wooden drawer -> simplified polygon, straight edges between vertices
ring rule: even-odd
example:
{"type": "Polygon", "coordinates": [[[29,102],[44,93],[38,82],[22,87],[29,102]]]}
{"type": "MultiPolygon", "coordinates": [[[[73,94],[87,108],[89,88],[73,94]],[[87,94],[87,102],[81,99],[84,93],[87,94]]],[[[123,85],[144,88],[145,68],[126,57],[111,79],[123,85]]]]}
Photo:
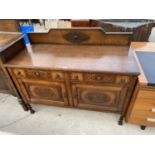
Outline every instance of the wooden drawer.
{"type": "Polygon", "coordinates": [[[13,69],[13,73],[15,74],[16,78],[29,79],[41,80],[52,81],[52,80],[55,81],[64,81],[64,73],[57,71],[42,70],[40,69],[13,69]]]}
{"type": "Polygon", "coordinates": [[[143,118],[150,117],[154,117],[155,119],[155,103],[154,103],[150,100],[151,101],[147,100],[143,101],[139,100],[141,101],[137,101],[135,107],[133,109],[132,113],[132,117],[145,117],[143,118]]]}
{"type": "Polygon", "coordinates": [[[155,109],[155,103],[153,103],[148,101],[144,103],[140,103],[142,102],[138,103],[138,101],[134,108],[134,111],[138,111],[137,110],[141,111],[145,110],[146,111],[152,111],[150,110],[155,109]],[[146,103],[147,103],[147,104],[146,105],[146,103]]]}
{"type": "Polygon", "coordinates": [[[133,117],[130,119],[130,123],[132,123],[142,125],[155,127],[155,118],[149,117],[133,117]]]}
{"type": "MultiPolygon", "coordinates": [[[[139,99],[144,100],[150,100],[154,101],[155,104],[155,87],[154,89],[152,88],[148,88],[150,87],[139,90],[139,92],[137,96],[138,101],[139,99]]],[[[146,104],[147,104],[147,103],[146,102],[146,104]]]]}
{"type": "Polygon", "coordinates": [[[139,90],[137,97],[135,101],[135,104],[133,109],[132,114],[133,115],[137,117],[138,115],[138,117],[141,116],[147,117],[148,116],[155,117],[155,96],[154,98],[155,91],[149,89],[145,90],[141,89],[142,90],[139,90]]]}
{"type": "Polygon", "coordinates": [[[71,73],[70,78],[71,82],[77,83],[79,82],[83,82],[98,83],[102,83],[106,84],[104,83],[111,84],[128,84],[130,82],[130,78],[129,76],[125,76],[121,75],[123,76],[111,74],[94,73],[83,73],[73,72],[75,73],[71,73]]]}
{"type": "Polygon", "coordinates": [[[145,117],[143,118],[148,117],[154,117],[155,119],[155,108],[146,108],[148,109],[140,110],[135,110],[132,112],[132,116],[135,117],[145,117]]]}

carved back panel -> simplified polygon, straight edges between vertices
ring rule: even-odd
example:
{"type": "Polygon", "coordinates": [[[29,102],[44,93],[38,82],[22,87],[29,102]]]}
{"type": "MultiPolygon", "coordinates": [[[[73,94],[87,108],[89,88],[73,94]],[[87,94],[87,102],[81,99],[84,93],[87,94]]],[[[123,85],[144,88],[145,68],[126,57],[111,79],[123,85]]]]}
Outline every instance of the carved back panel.
{"type": "Polygon", "coordinates": [[[132,33],[128,32],[129,33],[116,33],[118,32],[108,33],[104,32],[103,29],[99,28],[81,28],[83,29],[77,28],[73,28],[71,29],[50,29],[48,33],[29,33],[30,42],[33,43],[42,43],[61,44],[75,44],[94,45],[129,45],[132,33]]]}

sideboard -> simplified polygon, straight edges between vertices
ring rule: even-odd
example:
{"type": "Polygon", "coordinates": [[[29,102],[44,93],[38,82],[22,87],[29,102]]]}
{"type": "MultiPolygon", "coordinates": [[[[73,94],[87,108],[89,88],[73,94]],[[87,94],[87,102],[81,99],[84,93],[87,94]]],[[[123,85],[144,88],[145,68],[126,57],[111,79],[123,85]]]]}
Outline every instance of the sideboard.
{"type": "Polygon", "coordinates": [[[75,28],[71,29],[52,29],[45,33],[28,33],[31,44],[27,49],[25,46],[22,38],[12,45],[9,50],[15,50],[11,57],[7,58],[4,54],[5,59],[4,66],[12,80],[24,103],[23,104],[33,113],[35,113],[31,105],[32,103],[77,108],[100,111],[115,112],[120,114],[119,124],[122,125],[123,119],[125,115],[139,74],[139,70],[132,52],[131,51],[129,46],[132,33],[107,33],[99,28],[75,28]]]}

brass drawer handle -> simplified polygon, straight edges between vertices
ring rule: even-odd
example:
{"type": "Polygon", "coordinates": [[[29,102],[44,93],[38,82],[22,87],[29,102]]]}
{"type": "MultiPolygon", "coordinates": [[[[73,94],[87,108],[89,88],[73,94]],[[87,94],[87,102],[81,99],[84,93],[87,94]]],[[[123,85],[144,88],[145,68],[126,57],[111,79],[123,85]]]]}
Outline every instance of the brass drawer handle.
{"type": "Polygon", "coordinates": [[[17,73],[17,76],[21,76],[21,72],[19,70],[17,73]]]}
{"type": "Polygon", "coordinates": [[[151,110],[154,114],[155,112],[155,108],[152,108],[151,110]]]}
{"type": "Polygon", "coordinates": [[[155,123],[155,118],[147,118],[148,123],[149,122],[151,122],[155,123]]]}
{"type": "Polygon", "coordinates": [[[61,80],[61,77],[58,73],[55,78],[57,80],[61,80]]]}
{"type": "Polygon", "coordinates": [[[17,78],[20,78],[22,75],[21,71],[17,71],[16,74],[17,78]]]}

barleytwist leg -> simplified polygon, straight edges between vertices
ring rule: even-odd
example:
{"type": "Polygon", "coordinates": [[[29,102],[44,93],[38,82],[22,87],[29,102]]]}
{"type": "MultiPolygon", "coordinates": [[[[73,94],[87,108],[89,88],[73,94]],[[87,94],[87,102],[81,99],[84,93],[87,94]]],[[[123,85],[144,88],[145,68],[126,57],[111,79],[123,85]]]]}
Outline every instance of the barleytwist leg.
{"type": "Polygon", "coordinates": [[[34,114],[35,113],[35,109],[34,111],[32,107],[30,104],[27,104],[28,109],[29,109],[31,114],[34,114]]]}
{"type": "Polygon", "coordinates": [[[28,111],[30,109],[27,107],[27,103],[26,105],[22,99],[18,97],[18,101],[22,107],[23,107],[24,111],[28,111]]]}
{"type": "Polygon", "coordinates": [[[124,117],[125,116],[121,115],[118,122],[119,125],[123,125],[123,121],[124,117]]]}

